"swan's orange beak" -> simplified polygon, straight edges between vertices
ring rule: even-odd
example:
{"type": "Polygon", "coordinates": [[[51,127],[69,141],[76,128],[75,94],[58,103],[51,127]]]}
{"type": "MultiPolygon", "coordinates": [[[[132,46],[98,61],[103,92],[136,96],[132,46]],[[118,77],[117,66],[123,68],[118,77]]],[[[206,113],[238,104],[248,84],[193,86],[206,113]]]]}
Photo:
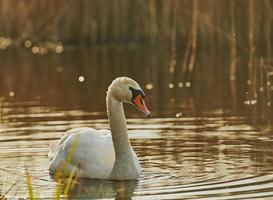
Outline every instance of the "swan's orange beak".
{"type": "Polygon", "coordinates": [[[145,117],[150,117],[151,115],[150,111],[147,109],[145,102],[141,95],[136,96],[134,99],[132,99],[133,104],[147,116],[145,117]]]}

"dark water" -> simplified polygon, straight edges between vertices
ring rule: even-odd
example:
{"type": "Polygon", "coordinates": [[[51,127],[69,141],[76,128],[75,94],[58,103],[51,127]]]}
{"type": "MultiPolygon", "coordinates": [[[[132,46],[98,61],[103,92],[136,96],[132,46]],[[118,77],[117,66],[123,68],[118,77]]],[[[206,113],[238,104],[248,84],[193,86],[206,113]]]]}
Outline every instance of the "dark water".
{"type": "Polygon", "coordinates": [[[72,50],[60,55],[31,55],[27,52],[0,52],[0,126],[0,190],[2,194],[11,188],[7,196],[11,198],[27,197],[25,170],[27,168],[31,175],[34,192],[38,197],[50,199],[54,197],[56,183],[50,177],[48,173],[49,160],[47,156],[50,143],[59,139],[67,129],[85,126],[100,128],[109,128],[105,108],[105,92],[112,79],[122,75],[130,76],[139,82],[147,94],[147,105],[154,116],[150,119],[146,119],[131,106],[125,105],[130,140],[138,156],[143,170],[142,179],[138,182],[115,182],[92,180],[82,180],[73,191],[74,198],[110,198],[123,199],[132,197],[134,199],[259,199],[273,199],[273,137],[272,118],[258,118],[259,111],[255,105],[244,105],[246,89],[243,83],[233,85],[226,81],[224,75],[229,63],[224,59],[225,51],[214,57],[211,52],[204,52],[196,62],[200,70],[202,64],[206,70],[196,72],[192,79],[183,79],[179,75],[173,75],[168,72],[170,56],[167,52],[159,50],[108,50],[102,49],[78,52],[72,50]],[[216,71],[217,65],[223,65],[223,72],[216,71]]]}

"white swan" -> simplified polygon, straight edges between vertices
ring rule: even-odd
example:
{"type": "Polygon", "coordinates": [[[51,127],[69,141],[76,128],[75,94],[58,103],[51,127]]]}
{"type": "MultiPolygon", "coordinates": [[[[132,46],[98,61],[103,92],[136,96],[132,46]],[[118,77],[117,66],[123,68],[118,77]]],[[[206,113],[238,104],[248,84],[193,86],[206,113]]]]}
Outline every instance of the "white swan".
{"type": "Polygon", "coordinates": [[[106,98],[107,112],[111,131],[107,130],[98,130],[91,128],[77,128],[67,131],[55,147],[53,147],[49,153],[49,156],[52,160],[49,167],[50,173],[54,173],[58,170],[65,170],[68,175],[74,168],[77,172],[77,176],[81,177],[101,179],[124,180],[132,180],[140,178],[141,170],[139,162],[135,153],[131,146],[128,138],[126,122],[122,102],[134,104],[139,110],[144,112],[147,117],[149,117],[150,113],[145,104],[144,99],[145,95],[139,85],[135,81],[130,78],[124,77],[119,77],[112,82],[108,89],[106,98]]]}

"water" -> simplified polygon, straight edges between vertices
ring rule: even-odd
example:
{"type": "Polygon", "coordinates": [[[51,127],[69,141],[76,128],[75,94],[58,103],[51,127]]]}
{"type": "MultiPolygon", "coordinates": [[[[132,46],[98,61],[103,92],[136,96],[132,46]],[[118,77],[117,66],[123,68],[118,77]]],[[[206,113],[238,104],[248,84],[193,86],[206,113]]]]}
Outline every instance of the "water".
{"type": "Polygon", "coordinates": [[[117,74],[133,76],[147,92],[147,104],[154,116],[150,119],[144,119],[143,115],[130,106],[125,106],[128,123],[129,135],[133,147],[138,155],[142,168],[142,179],[138,182],[115,182],[95,180],[80,180],[80,184],[76,186],[72,192],[74,198],[78,198],[145,199],[273,199],[273,159],[272,152],[273,146],[272,121],[258,118],[255,106],[244,106],[245,91],[243,86],[235,87],[223,81],[216,80],[210,77],[204,82],[193,81],[189,87],[179,87],[173,81],[172,76],[162,72],[169,58],[167,53],[158,52],[153,55],[152,60],[146,57],[145,52],[114,53],[110,50],[103,58],[101,51],[70,59],[70,54],[59,57],[52,56],[44,57],[32,57],[27,54],[15,54],[17,61],[10,59],[5,55],[1,66],[0,131],[0,192],[9,191],[7,197],[12,198],[27,198],[27,191],[25,171],[26,167],[31,175],[35,195],[41,198],[53,199],[56,183],[48,174],[49,160],[47,156],[51,142],[58,140],[67,129],[77,127],[88,126],[98,128],[108,128],[104,99],[107,86],[117,74]],[[125,67],[132,60],[132,64],[129,69],[125,67]],[[29,63],[28,55],[34,63],[29,63]],[[169,83],[173,83],[174,87],[170,88],[169,83]],[[144,66],[139,68],[133,68],[138,65],[144,66]],[[78,78],[84,76],[84,80],[78,78]],[[114,66],[109,68],[113,62],[114,66]]]}

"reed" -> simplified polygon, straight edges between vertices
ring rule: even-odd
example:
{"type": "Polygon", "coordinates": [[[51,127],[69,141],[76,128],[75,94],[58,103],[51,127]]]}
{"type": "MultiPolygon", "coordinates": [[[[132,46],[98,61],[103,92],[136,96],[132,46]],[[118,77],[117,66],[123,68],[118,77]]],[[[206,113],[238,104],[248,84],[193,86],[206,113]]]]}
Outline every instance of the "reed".
{"type": "MultiPolygon", "coordinates": [[[[55,189],[54,200],[67,199],[71,198],[70,197],[70,193],[78,182],[77,183],[78,178],[76,176],[75,178],[76,172],[76,168],[73,168],[72,171],[67,179],[63,177],[62,173],[58,172],[55,177],[56,185],[55,189]]],[[[29,173],[27,169],[26,171],[26,178],[27,184],[28,196],[30,200],[34,200],[38,199],[34,192],[33,188],[33,184],[31,179],[31,175],[29,173]]],[[[4,200],[6,193],[0,198],[4,200]]],[[[7,193],[9,191],[8,189],[7,193]]]]}
{"type": "Polygon", "coordinates": [[[193,0],[192,3],[193,3],[192,8],[192,16],[191,29],[189,32],[188,42],[187,45],[184,56],[183,64],[182,66],[183,70],[183,74],[188,74],[188,78],[190,78],[191,79],[194,66],[195,62],[196,54],[197,43],[198,25],[198,13],[199,15],[198,8],[198,2],[197,0],[193,0]]]}
{"type": "Polygon", "coordinates": [[[13,185],[11,185],[7,190],[6,188],[6,192],[4,189],[4,192],[2,194],[0,193],[1,196],[0,197],[1,200],[5,200],[8,198],[6,197],[8,194],[13,188],[17,183],[15,183],[17,182],[13,183],[13,185]]]}
{"type": "MultiPolygon", "coordinates": [[[[69,199],[70,197],[70,193],[78,182],[77,169],[76,167],[72,167],[72,168],[69,174],[68,171],[68,167],[71,167],[71,160],[77,148],[79,143],[80,137],[78,136],[73,143],[70,148],[69,153],[66,159],[65,165],[63,169],[64,170],[58,170],[56,173],[54,178],[56,182],[55,194],[54,199],[56,200],[65,199],[69,199]],[[69,176],[68,177],[68,178],[65,177],[69,176]]],[[[27,184],[28,196],[30,200],[36,200],[37,198],[34,193],[32,185],[31,177],[27,168],[26,166],[26,180],[27,184]]]]}
{"type": "Polygon", "coordinates": [[[34,194],[31,182],[31,178],[29,174],[28,169],[26,169],[26,174],[27,182],[27,186],[29,197],[30,200],[36,200],[36,198],[34,194]]]}
{"type": "Polygon", "coordinates": [[[231,22],[230,39],[230,73],[229,77],[231,81],[237,80],[236,79],[236,72],[237,56],[236,39],[236,31],[235,16],[234,9],[235,11],[234,4],[234,0],[230,0],[230,18],[231,22]]]}

